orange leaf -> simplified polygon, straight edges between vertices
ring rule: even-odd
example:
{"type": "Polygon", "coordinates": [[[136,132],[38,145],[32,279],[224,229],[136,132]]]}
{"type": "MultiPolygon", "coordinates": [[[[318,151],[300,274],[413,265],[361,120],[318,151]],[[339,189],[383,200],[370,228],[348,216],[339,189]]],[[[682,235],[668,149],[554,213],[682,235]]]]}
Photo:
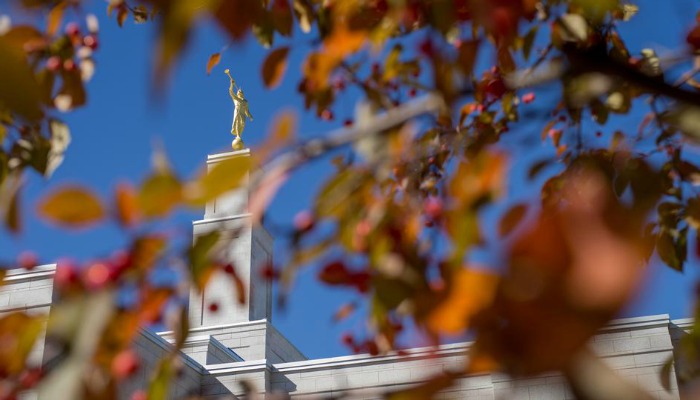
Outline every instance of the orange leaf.
{"type": "Polygon", "coordinates": [[[271,89],[278,86],[280,84],[287,67],[287,58],[289,51],[289,47],[281,47],[271,52],[266,58],[262,67],[262,73],[264,82],[266,87],[271,89]]]}
{"type": "Polygon", "coordinates": [[[467,329],[471,317],[489,305],[493,300],[498,279],[495,275],[482,271],[470,269],[459,269],[454,273],[450,288],[446,299],[437,306],[428,317],[426,322],[429,329],[434,332],[457,335],[467,329]]]}
{"type": "Polygon", "coordinates": [[[333,316],[333,322],[339,322],[345,319],[351,315],[355,310],[357,308],[357,304],[353,302],[349,303],[347,303],[342,306],[337,310],[333,316]]]}
{"type": "Polygon", "coordinates": [[[43,329],[45,322],[44,316],[30,316],[22,312],[14,312],[0,317],[0,335],[4,339],[4,343],[0,350],[0,373],[4,376],[19,374],[27,368],[26,362],[34,345],[36,340],[43,329]]]}
{"type": "Polygon", "coordinates": [[[255,152],[258,159],[265,161],[274,152],[287,145],[290,141],[294,139],[297,129],[297,116],[292,110],[286,110],[281,112],[276,116],[272,126],[264,142],[255,152]]]}
{"type": "Polygon", "coordinates": [[[157,235],[151,235],[138,238],[134,241],[131,252],[132,263],[135,268],[142,271],[147,271],[163,256],[168,244],[167,240],[165,237],[157,235]]]}
{"type": "Polygon", "coordinates": [[[91,192],[84,188],[76,186],[67,186],[55,191],[42,201],[38,208],[39,213],[45,218],[57,224],[69,227],[79,227],[93,224],[104,218],[105,214],[103,206],[98,198],[91,192]]]}
{"type": "Polygon", "coordinates": [[[48,19],[46,31],[49,36],[55,35],[59,28],[61,24],[66,4],[63,0],[52,8],[48,15],[48,19]]]}
{"type": "Polygon", "coordinates": [[[128,227],[136,223],[139,217],[138,212],[138,198],[135,189],[129,184],[124,183],[117,186],[115,196],[117,219],[123,226],[128,227]]]}
{"type": "Polygon", "coordinates": [[[120,7],[117,12],[117,21],[119,26],[122,27],[128,16],[128,11],[126,7],[120,7]]]}
{"type": "Polygon", "coordinates": [[[219,64],[221,58],[221,54],[217,52],[211,55],[207,63],[207,75],[209,75],[214,67],[219,64]]]}
{"type": "Polygon", "coordinates": [[[525,215],[527,211],[527,206],[524,204],[517,204],[508,210],[502,218],[501,218],[499,226],[499,235],[503,237],[509,234],[521,221],[525,215]]]}

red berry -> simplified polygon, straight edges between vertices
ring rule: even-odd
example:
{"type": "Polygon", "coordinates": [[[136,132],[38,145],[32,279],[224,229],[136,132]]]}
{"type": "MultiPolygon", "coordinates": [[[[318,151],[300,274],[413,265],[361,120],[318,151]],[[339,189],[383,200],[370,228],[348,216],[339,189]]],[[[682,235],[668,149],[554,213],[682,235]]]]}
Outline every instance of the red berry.
{"type": "Polygon", "coordinates": [[[113,376],[119,380],[123,379],[128,377],[137,371],[140,365],[140,360],[137,354],[132,349],[121,351],[112,361],[111,368],[113,376]]]}
{"type": "Polygon", "coordinates": [[[341,91],[345,89],[347,87],[343,78],[338,78],[334,81],[333,85],[336,90],[341,91]]]}
{"type": "Polygon", "coordinates": [[[38,258],[34,252],[28,251],[24,251],[18,255],[17,259],[18,265],[22,268],[29,270],[33,269],[34,267],[38,265],[38,258]]]}
{"type": "Polygon", "coordinates": [[[80,28],[78,24],[74,22],[72,22],[67,24],[65,29],[65,33],[70,36],[76,36],[80,34],[80,28]]]}
{"type": "Polygon", "coordinates": [[[58,71],[61,67],[62,61],[61,63],[61,58],[57,56],[53,56],[49,57],[46,63],[46,67],[49,71],[54,72],[58,71]]]}
{"type": "Polygon", "coordinates": [[[69,72],[75,70],[76,68],[75,62],[71,59],[68,59],[63,62],[63,66],[64,70],[69,71],[69,72]]]}
{"type": "Polygon", "coordinates": [[[491,80],[487,83],[485,88],[487,96],[492,99],[499,99],[506,93],[507,89],[503,81],[500,77],[491,80]]]}
{"type": "Polygon", "coordinates": [[[700,24],[693,29],[691,30],[687,36],[686,40],[689,45],[695,50],[696,50],[700,49],[700,24]]]}
{"type": "Polygon", "coordinates": [[[522,99],[523,103],[528,104],[532,103],[535,99],[535,94],[532,92],[530,92],[522,96],[522,99]]]}
{"type": "Polygon", "coordinates": [[[28,369],[23,372],[20,376],[20,383],[21,387],[26,388],[31,388],[35,386],[40,380],[42,376],[42,371],[38,368],[31,368],[33,369],[28,369]]]}
{"type": "Polygon", "coordinates": [[[368,236],[372,229],[371,223],[368,220],[364,219],[363,219],[356,225],[355,229],[355,233],[363,237],[368,236]]]}
{"type": "Polygon", "coordinates": [[[424,204],[424,210],[426,214],[432,219],[436,219],[440,218],[443,212],[443,203],[441,199],[436,197],[429,197],[424,204]]]}
{"type": "Polygon", "coordinates": [[[95,262],[89,266],[85,272],[84,280],[87,287],[93,289],[99,289],[103,287],[110,279],[111,275],[111,271],[109,267],[106,263],[102,262],[95,262]]]}
{"type": "Polygon", "coordinates": [[[379,64],[377,63],[373,63],[372,66],[372,73],[373,75],[377,75],[380,74],[381,70],[381,68],[379,64]]]}
{"type": "Polygon", "coordinates": [[[219,307],[219,304],[215,302],[211,302],[208,307],[209,311],[214,313],[218,311],[219,307]]]}
{"type": "Polygon", "coordinates": [[[324,109],[326,110],[323,110],[320,117],[321,117],[321,119],[328,121],[330,121],[334,119],[334,116],[332,111],[328,109],[324,109]]]}
{"type": "Polygon", "coordinates": [[[354,342],[354,339],[351,333],[346,333],[342,335],[341,340],[343,343],[349,346],[352,346],[354,342]]]}
{"type": "Polygon", "coordinates": [[[343,126],[349,127],[353,125],[353,120],[351,119],[346,119],[343,124],[345,125],[343,126]]]}
{"type": "Polygon", "coordinates": [[[377,345],[376,342],[372,341],[367,341],[366,344],[366,346],[370,355],[375,356],[379,354],[379,350],[377,345]]]}
{"type": "Polygon", "coordinates": [[[417,90],[415,88],[411,88],[408,93],[408,96],[411,97],[415,97],[417,93],[417,90]]]}
{"type": "Polygon", "coordinates": [[[431,58],[434,56],[435,51],[433,43],[430,39],[426,39],[419,44],[419,51],[425,56],[431,58]]]}
{"type": "Polygon", "coordinates": [[[304,210],[299,212],[295,215],[293,223],[296,230],[300,232],[306,232],[312,229],[315,223],[315,219],[313,215],[308,210],[304,210]]]}
{"type": "Polygon", "coordinates": [[[232,275],[236,274],[235,273],[235,270],[233,265],[231,264],[227,264],[224,268],[225,273],[232,275]]]}
{"type": "Polygon", "coordinates": [[[92,34],[88,35],[83,38],[83,44],[87,47],[93,50],[95,50],[98,48],[99,44],[98,40],[96,36],[92,34]]]}
{"type": "Polygon", "coordinates": [[[76,282],[78,277],[76,265],[69,261],[63,261],[58,263],[54,277],[54,283],[60,288],[65,287],[71,284],[76,282]]]}
{"type": "Polygon", "coordinates": [[[130,400],[147,400],[148,398],[148,396],[146,392],[142,390],[139,390],[132,393],[130,400]]]}
{"type": "Polygon", "coordinates": [[[278,272],[277,272],[272,264],[266,264],[260,271],[261,277],[266,280],[270,281],[278,278],[278,272]]]}

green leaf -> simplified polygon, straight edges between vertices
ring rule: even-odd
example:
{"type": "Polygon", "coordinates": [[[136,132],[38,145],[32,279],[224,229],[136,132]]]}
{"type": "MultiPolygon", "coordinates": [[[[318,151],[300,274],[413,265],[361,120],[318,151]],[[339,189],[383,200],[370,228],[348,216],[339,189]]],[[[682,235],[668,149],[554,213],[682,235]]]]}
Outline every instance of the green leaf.
{"type": "Polygon", "coordinates": [[[686,239],[682,238],[680,234],[678,239],[674,240],[674,237],[666,230],[662,230],[657,239],[656,249],[662,261],[670,267],[678,271],[683,271],[683,264],[686,258],[685,243],[686,239]]]}
{"type": "Polygon", "coordinates": [[[174,374],[172,363],[172,359],[169,357],[160,361],[148,389],[148,400],[166,400],[168,397],[169,390],[171,386],[171,381],[174,374]]]}
{"type": "Polygon", "coordinates": [[[663,388],[668,391],[671,391],[671,379],[675,380],[675,374],[672,373],[674,358],[670,356],[664,363],[660,372],[660,378],[663,388]]]}
{"type": "Polygon", "coordinates": [[[216,265],[212,259],[212,252],[220,238],[220,234],[217,230],[198,236],[197,236],[193,245],[188,252],[188,257],[192,275],[192,279],[199,291],[203,291],[216,265]]]}
{"type": "Polygon", "coordinates": [[[39,86],[30,67],[27,63],[22,49],[12,45],[6,38],[0,37],[0,78],[0,108],[6,107],[26,120],[31,121],[37,121],[43,117],[43,112],[40,105],[41,101],[39,86]]]}
{"type": "Polygon", "coordinates": [[[687,205],[685,209],[685,220],[690,226],[696,230],[700,229],[700,200],[697,196],[689,199],[687,205]]]}
{"type": "Polygon", "coordinates": [[[528,32],[523,38],[523,44],[522,50],[525,60],[529,59],[538,30],[539,26],[535,24],[528,32]]]}

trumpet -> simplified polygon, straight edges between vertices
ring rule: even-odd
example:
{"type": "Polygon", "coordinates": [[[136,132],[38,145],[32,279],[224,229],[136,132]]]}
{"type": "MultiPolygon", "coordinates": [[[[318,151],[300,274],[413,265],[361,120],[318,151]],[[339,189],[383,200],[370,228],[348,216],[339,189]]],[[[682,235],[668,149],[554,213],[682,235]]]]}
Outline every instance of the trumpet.
{"type": "Polygon", "coordinates": [[[231,82],[233,86],[237,88],[236,82],[235,81],[232,77],[230,73],[230,71],[228,68],[224,70],[224,73],[229,77],[231,82]]]}

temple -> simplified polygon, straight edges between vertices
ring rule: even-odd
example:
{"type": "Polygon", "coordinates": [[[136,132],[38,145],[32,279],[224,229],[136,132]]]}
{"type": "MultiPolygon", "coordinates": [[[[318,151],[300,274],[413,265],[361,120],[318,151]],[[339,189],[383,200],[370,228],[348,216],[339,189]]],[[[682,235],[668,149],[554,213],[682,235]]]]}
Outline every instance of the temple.
{"type": "MultiPolygon", "coordinates": [[[[458,370],[464,365],[470,343],[451,344],[433,348],[415,348],[400,354],[373,356],[365,354],[310,360],[272,324],[272,290],[270,281],[260,278],[258,271],[272,259],[273,239],[264,227],[251,225],[251,216],[240,211],[246,209],[249,194],[247,188],[241,188],[207,204],[203,219],[193,222],[194,236],[214,230],[236,231],[237,236],[225,254],[235,264],[247,288],[248,301],[242,306],[235,301],[235,289],[230,279],[213,278],[203,293],[192,292],[189,305],[190,333],[181,353],[181,371],[170,387],[169,398],[176,399],[198,396],[207,399],[224,399],[237,398],[250,389],[270,397],[277,394],[284,398],[331,398],[342,397],[364,399],[380,398],[388,391],[416,385],[443,371],[458,370]],[[216,301],[220,306],[215,313],[204,306],[216,301]]],[[[693,323],[689,320],[670,320],[667,314],[612,321],[591,340],[591,348],[622,376],[659,399],[678,399],[679,395],[675,369],[671,369],[670,389],[664,389],[661,380],[661,368],[674,354],[674,347],[693,323]]],[[[573,397],[562,375],[550,374],[527,379],[515,379],[499,374],[464,376],[438,396],[443,399],[567,399],[573,397]]],[[[54,265],[46,265],[30,270],[13,270],[5,278],[5,283],[0,290],[0,306],[3,312],[26,310],[31,313],[48,313],[52,309],[54,265]]],[[[134,345],[142,360],[140,369],[119,387],[120,399],[130,399],[133,392],[146,387],[159,360],[172,350],[173,332],[156,332],[144,329],[134,345]]],[[[208,156],[207,162],[210,169],[217,163],[232,157],[250,157],[250,149],[208,156]]],[[[45,361],[43,340],[32,352],[31,362],[38,365],[45,361]]],[[[37,398],[37,393],[26,393],[25,398],[37,398]]]]}

